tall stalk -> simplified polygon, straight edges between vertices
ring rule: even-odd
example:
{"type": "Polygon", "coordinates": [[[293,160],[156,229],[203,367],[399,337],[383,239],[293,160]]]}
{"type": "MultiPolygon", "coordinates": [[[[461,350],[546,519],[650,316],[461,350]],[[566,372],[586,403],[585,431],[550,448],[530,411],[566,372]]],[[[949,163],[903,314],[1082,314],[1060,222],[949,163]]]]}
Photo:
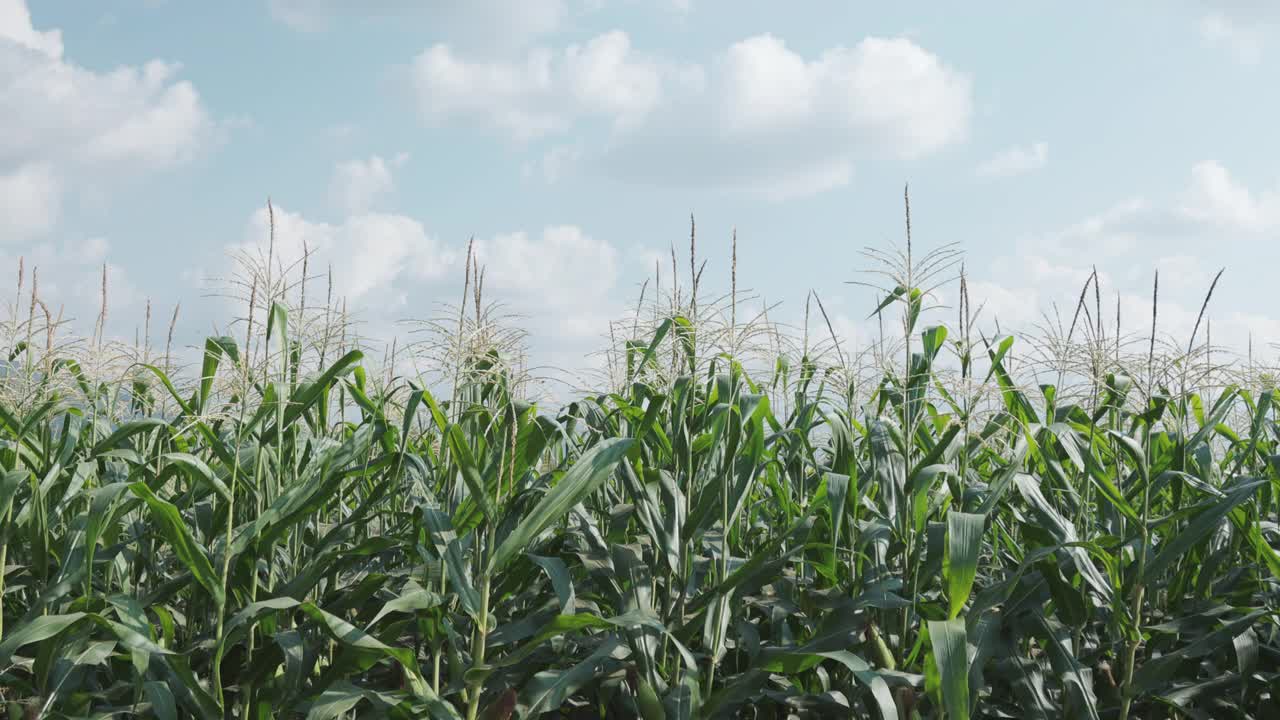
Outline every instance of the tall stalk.
{"type": "MultiPolygon", "coordinates": [[[[1150,478],[1149,473],[1142,477],[1143,487],[1139,534],[1141,545],[1138,555],[1136,579],[1129,613],[1132,625],[1132,636],[1126,650],[1123,681],[1121,687],[1121,703],[1119,720],[1127,720],[1134,696],[1133,683],[1136,667],[1137,651],[1142,639],[1142,619],[1146,586],[1144,579],[1147,557],[1150,545],[1149,532],[1150,504],[1150,478]]],[[[1154,404],[1157,387],[1154,372],[1154,353],[1158,314],[1158,269],[1154,275],[1152,303],[1152,321],[1147,369],[1149,386],[1148,397],[1148,408],[1154,404]]],[[[1149,469],[1151,464],[1151,421],[1143,425],[1145,462],[1149,469]]]]}

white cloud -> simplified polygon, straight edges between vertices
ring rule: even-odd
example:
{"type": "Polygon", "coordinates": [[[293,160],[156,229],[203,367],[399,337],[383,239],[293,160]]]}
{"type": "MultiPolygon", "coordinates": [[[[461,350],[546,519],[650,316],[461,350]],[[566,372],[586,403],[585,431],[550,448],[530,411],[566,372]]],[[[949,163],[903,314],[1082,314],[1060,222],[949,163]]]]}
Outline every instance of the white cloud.
{"type": "Polygon", "coordinates": [[[1192,170],[1192,185],[1184,195],[1181,211],[1188,218],[1227,229],[1252,233],[1264,232],[1280,228],[1280,189],[1265,190],[1255,196],[1249,189],[1238,183],[1222,165],[1211,160],[1195,164],[1192,170]]]}
{"type": "MultiPolygon", "coordinates": [[[[376,305],[378,301],[397,303],[398,294],[393,287],[396,283],[435,279],[443,275],[454,261],[452,252],[427,233],[422,223],[406,216],[380,213],[366,213],[349,216],[340,224],[315,222],[276,206],[274,210],[275,234],[275,253],[285,268],[301,260],[305,248],[312,252],[312,268],[334,267],[334,294],[362,304],[376,305]]],[[[270,224],[266,208],[256,211],[250,218],[245,242],[231,249],[246,252],[257,252],[266,245],[270,224]]]]}
{"type": "Polygon", "coordinates": [[[485,295],[500,302],[521,318],[518,322],[529,331],[535,363],[571,370],[580,370],[587,354],[599,349],[602,338],[608,338],[610,322],[623,314],[616,287],[621,267],[618,250],[608,242],[591,236],[577,226],[551,226],[543,229],[539,235],[523,232],[506,233],[476,242],[477,259],[484,269],[485,295]]]}
{"type": "Polygon", "coordinates": [[[905,156],[921,155],[952,143],[964,136],[972,109],[970,79],[944,65],[939,58],[907,39],[867,37],[852,48],[834,47],[810,61],[786,47],[783,41],[767,33],[736,43],[728,49],[721,64],[724,99],[724,124],[728,129],[749,134],[773,131],[833,131],[839,134],[869,134],[891,142],[905,156]]]}
{"type": "MultiPolygon", "coordinates": [[[[1191,254],[1180,253],[1157,258],[1154,262],[1155,269],[1160,272],[1162,287],[1181,292],[1205,292],[1218,268],[1212,265],[1204,259],[1191,254]]],[[[1146,280],[1151,271],[1147,270],[1138,277],[1131,276],[1132,280],[1146,280]]]]}
{"type": "MultiPolygon", "coordinates": [[[[276,205],[274,211],[274,250],[277,262],[286,267],[296,264],[307,250],[311,253],[311,273],[333,264],[336,295],[368,306],[384,291],[396,296],[459,272],[465,253],[465,244],[446,244],[429,234],[421,222],[404,214],[364,213],[350,215],[338,224],[314,221],[276,205]]],[[[618,274],[618,253],[610,243],[591,237],[576,225],[548,226],[539,236],[520,231],[475,240],[477,260],[485,267],[485,289],[510,297],[535,298],[538,305],[561,309],[600,300],[614,285],[618,274]]],[[[251,214],[243,242],[229,248],[234,253],[265,253],[271,218],[266,207],[251,214]]]]}
{"type": "Polygon", "coordinates": [[[107,73],[95,73],[51,55],[0,41],[0,81],[7,90],[0,98],[0,163],[28,162],[35,157],[57,155],[61,161],[95,165],[114,163],[158,170],[189,160],[212,125],[194,87],[186,81],[172,81],[179,67],[155,59],[140,67],[123,66],[107,73]]]}
{"type": "Polygon", "coordinates": [[[763,174],[749,174],[737,180],[727,180],[724,186],[733,191],[761,196],[771,201],[780,201],[812,195],[847,185],[852,181],[854,169],[852,160],[846,157],[833,157],[824,161],[820,160],[794,167],[782,166],[763,174]]]}
{"type": "MultiPolygon", "coordinates": [[[[338,223],[318,222],[277,206],[274,210],[276,259],[282,267],[295,267],[306,249],[310,251],[309,275],[322,275],[332,266],[334,297],[344,298],[363,325],[363,335],[389,342],[391,335],[404,333],[396,324],[405,317],[424,318],[435,316],[441,303],[456,303],[461,287],[466,244],[440,242],[419,220],[400,214],[364,213],[348,216],[338,223]]],[[[593,237],[575,225],[550,226],[538,233],[516,231],[475,239],[476,257],[483,269],[485,300],[501,302],[508,311],[520,317],[519,324],[531,333],[536,357],[546,359],[554,347],[557,361],[596,349],[600,337],[608,335],[608,322],[622,310],[612,299],[620,270],[619,253],[609,242],[593,237]]],[[[266,208],[251,214],[243,242],[230,248],[235,253],[265,255],[270,226],[266,208]]]]}
{"type": "Polygon", "coordinates": [[[784,172],[772,177],[766,182],[760,182],[758,191],[773,200],[783,200],[815,194],[850,184],[853,173],[853,166],[850,160],[836,158],[828,164],[820,164],[793,171],[784,172]]]}
{"type": "MultiPolygon", "coordinates": [[[[586,120],[604,120],[612,129],[603,143],[573,150],[575,163],[602,168],[626,180],[661,184],[710,186],[780,199],[812,194],[850,183],[857,157],[879,151],[911,160],[964,140],[972,113],[972,80],[908,39],[868,37],[852,47],[835,47],[806,58],[772,35],[758,35],[733,44],[708,64],[683,64],[638,53],[624,32],[614,31],[557,52],[543,47],[530,50],[518,60],[469,59],[443,44],[431,47],[414,59],[412,75],[422,113],[435,124],[453,121],[485,124],[521,141],[579,130],[586,120]]],[[[543,157],[543,176],[556,178],[567,152],[543,157]]],[[[532,175],[538,168],[529,163],[525,174],[532,175]]]]}
{"type": "Polygon", "coordinates": [[[969,77],[906,38],[868,38],[851,47],[834,47],[808,58],[789,48],[780,38],[765,34],[736,42],[706,67],[693,66],[680,75],[684,82],[672,84],[671,98],[644,125],[614,138],[600,161],[621,179],[671,186],[709,186],[779,199],[813,194],[849,183],[858,159],[885,153],[905,159],[919,158],[965,139],[972,113],[972,83],[969,77]]]}
{"type": "Polygon", "coordinates": [[[454,118],[483,119],[517,136],[526,138],[566,129],[569,121],[564,108],[552,99],[557,93],[551,78],[551,54],[543,49],[531,52],[523,64],[491,62],[471,62],[458,57],[447,45],[436,45],[414,58],[413,75],[421,109],[425,116],[439,120],[454,118]]]}
{"type": "Polygon", "coordinates": [[[376,155],[364,160],[358,159],[339,163],[335,168],[330,187],[330,196],[333,203],[348,214],[362,213],[374,206],[376,202],[394,192],[396,186],[392,170],[403,165],[408,159],[407,154],[400,153],[389,162],[376,155]]]}
{"type": "Polygon", "coordinates": [[[29,233],[53,227],[58,192],[99,181],[108,184],[135,173],[168,169],[191,159],[210,136],[213,125],[193,85],[175,78],[179,66],[154,59],[140,66],[121,66],[105,73],[89,70],[65,59],[59,30],[39,31],[32,26],[29,12],[23,0],[0,0],[0,173],[10,188],[23,191],[35,204],[17,224],[29,233]],[[50,217],[35,220],[42,213],[50,217]]]}
{"type": "Polygon", "coordinates": [[[988,178],[999,177],[1007,177],[1027,173],[1044,167],[1048,160],[1048,145],[1044,142],[1037,142],[1027,147],[1017,146],[1006,149],[997,154],[977,167],[976,174],[980,177],[988,178]]]}
{"type": "Polygon", "coordinates": [[[46,164],[27,164],[8,174],[0,175],[0,240],[19,240],[45,233],[53,227],[61,204],[61,183],[51,167],[46,164]]]}
{"type": "Polygon", "coordinates": [[[1222,11],[1214,11],[1202,16],[1199,27],[1202,39],[1208,46],[1227,49],[1239,63],[1246,65],[1256,65],[1261,61],[1266,39],[1266,32],[1257,24],[1235,18],[1222,11]]]}
{"type": "Polygon", "coordinates": [[[1271,0],[1198,0],[1205,12],[1199,17],[1198,28],[1204,46],[1222,50],[1228,53],[1240,64],[1251,66],[1261,63],[1269,45],[1280,31],[1280,6],[1271,0]]]}
{"type": "Polygon", "coordinates": [[[1161,211],[1154,208],[1143,198],[1132,198],[1116,204],[1108,209],[1046,236],[1039,241],[1045,251],[1063,256],[1084,257],[1106,259],[1126,254],[1138,246],[1140,237],[1150,226],[1159,222],[1161,211]]]}
{"type": "MultiPolygon", "coordinates": [[[[1186,189],[1165,203],[1135,198],[1060,230],[1021,239],[1016,253],[995,259],[969,283],[974,306],[984,302],[987,323],[997,316],[1005,330],[1036,324],[1055,302],[1068,323],[1080,291],[1095,262],[1101,275],[1103,312],[1109,327],[1113,325],[1117,293],[1125,333],[1145,333],[1150,321],[1152,275],[1157,269],[1160,274],[1159,332],[1186,343],[1214,274],[1221,268],[1224,242],[1249,247],[1280,229],[1280,190],[1254,192],[1233,178],[1225,168],[1211,161],[1194,165],[1186,189]]],[[[1233,312],[1211,307],[1214,344],[1241,351],[1250,333],[1280,327],[1280,320],[1260,314],[1233,312]]],[[[1246,275],[1259,273],[1256,268],[1229,267],[1224,280],[1246,275]]]]}
{"type": "Polygon", "coordinates": [[[977,280],[969,283],[968,288],[973,309],[981,309],[980,317],[987,322],[998,320],[1003,330],[1010,327],[1030,327],[1040,320],[1041,304],[1042,299],[1036,288],[1021,286],[1013,287],[999,281],[987,280],[977,280]]]}
{"type": "Polygon", "coordinates": [[[662,83],[657,65],[633,53],[627,33],[615,31],[595,37],[584,46],[572,45],[559,54],[544,48],[533,49],[519,62],[468,59],[458,55],[449,45],[437,44],[417,56],[412,63],[412,75],[421,110],[426,117],[437,122],[455,119],[487,123],[522,140],[568,130],[580,116],[599,116],[624,126],[636,123],[658,103],[662,93],[662,83]]]}
{"type": "Polygon", "coordinates": [[[111,245],[105,238],[92,237],[82,240],[71,240],[60,243],[39,242],[18,252],[0,248],[0,266],[6,269],[0,280],[0,287],[11,302],[15,289],[17,269],[20,257],[24,268],[24,293],[30,292],[33,273],[38,274],[38,296],[55,318],[61,313],[64,321],[70,321],[74,332],[92,332],[101,305],[102,273],[105,264],[107,272],[108,334],[132,338],[133,326],[142,324],[141,308],[146,299],[123,267],[111,261],[111,245]]]}
{"type": "Polygon", "coordinates": [[[744,132],[768,129],[803,123],[814,111],[822,69],[805,61],[802,57],[788,49],[783,41],[771,35],[760,35],[734,44],[728,50],[724,59],[725,94],[728,102],[724,109],[726,126],[744,132]]]}
{"type": "Polygon", "coordinates": [[[589,111],[610,116],[622,122],[639,120],[658,103],[661,93],[661,82],[658,69],[652,62],[637,57],[632,51],[629,36],[624,32],[615,30],[596,37],[583,46],[570,46],[565,52],[565,71],[572,96],[589,111]]]}
{"type": "Polygon", "coordinates": [[[8,40],[28,49],[33,50],[54,58],[61,58],[63,51],[60,30],[38,31],[34,29],[29,11],[24,0],[0,0],[0,39],[8,40]]]}
{"type": "MultiPolygon", "coordinates": [[[[1055,260],[1027,253],[998,258],[990,267],[988,276],[969,282],[972,307],[982,307],[979,326],[993,329],[997,321],[1004,333],[1023,331],[1049,323],[1061,323],[1064,332],[1069,328],[1082,290],[1092,270],[1091,266],[1078,260],[1055,260]]],[[[1159,268],[1161,277],[1158,317],[1158,335],[1187,342],[1211,275],[1204,272],[1185,278],[1173,274],[1184,264],[1201,262],[1193,258],[1171,257],[1158,259],[1134,258],[1099,264],[1101,314],[1107,333],[1114,337],[1116,304],[1119,299],[1122,333],[1127,337],[1145,336],[1150,330],[1153,272],[1159,268]],[[1125,266],[1119,275],[1107,273],[1106,267],[1125,266]]],[[[1249,329],[1224,315],[1213,320],[1215,344],[1243,341],[1249,329]]],[[[1091,286],[1085,297],[1087,315],[1079,321],[1096,323],[1095,295],[1091,286]]]]}
{"type": "Polygon", "coordinates": [[[608,291],[614,287],[618,271],[618,253],[610,243],[588,236],[576,226],[547,227],[537,239],[523,232],[504,234],[477,243],[477,257],[486,269],[486,286],[498,290],[532,297],[540,303],[559,309],[586,309],[605,298],[608,291]]]}

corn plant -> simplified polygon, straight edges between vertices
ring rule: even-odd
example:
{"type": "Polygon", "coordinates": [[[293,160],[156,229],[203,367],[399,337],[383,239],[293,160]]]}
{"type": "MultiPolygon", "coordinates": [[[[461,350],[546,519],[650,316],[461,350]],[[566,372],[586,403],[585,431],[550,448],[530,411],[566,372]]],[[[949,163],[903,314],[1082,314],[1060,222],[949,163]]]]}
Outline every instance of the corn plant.
{"type": "Polygon", "coordinates": [[[909,241],[902,253],[872,253],[879,297],[871,315],[901,329],[860,354],[838,342],[787,341],[760,316],[740,324],[736,273],[728,297],[700,299],[692,247],[687,285],[640,308],[611,350],[608,387],[558,407],[530,401],[513,330],[496,328],[471,261],[457,319],[432,322],[453,338],[418,348],[438,386],[376,366],[325,320],[340,315],[331,297],[322,312],[288,299],[301,288],[270,272],[249,282],[245,335],[209,337],[187,382],[166,358],[135,352],[113,374],[96,376],[52,338],[57,322],[41,310],[11,324],[0,401],[0,694],[11,717],[604,718],[1127,718],[1274,717],[1280,684],[1278,623],[1280,467],[1274,390],[1261,373],[1213,367],[1198,329],[1177,349],[1157,348],[1155,321],[1143,354],[1103,319],[1096,273],[1081,293],[1074,319],[1026,341],[982,332],[961,271],[958,323],[936,324],[935,288],[955,280],[956,250],[916,254],[909,241]]]}

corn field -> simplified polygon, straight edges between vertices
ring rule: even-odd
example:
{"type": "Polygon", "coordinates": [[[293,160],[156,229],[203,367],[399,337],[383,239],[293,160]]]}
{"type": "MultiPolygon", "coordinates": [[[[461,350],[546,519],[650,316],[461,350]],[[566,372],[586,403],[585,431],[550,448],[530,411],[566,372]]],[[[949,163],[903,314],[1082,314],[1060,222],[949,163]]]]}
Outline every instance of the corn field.
{"type": "Polygon", "coordinates": [[[236,332],[210,337],[184,371],[166,352],[114,345],[96,337],[68,342],[34,287],[21,285],[4,332],[3,392],[0,392],[0,702],[12,718],[1277,718],[1280,699],[1280,428],[1268,374],[1250,366],[1214,364],[1206,325],[1189,338],[1159,338],[1154,293],[1150,327],[1123,333],[1111,320],[1095,275],[1064,320],[1018,337],[980,331],[954,248],[915,257],[910,244],[866,257],[879,305],[865,309],[887,329],[861,352],[836,341],[816,295],[803,329],[794,333],[746,311],[734,269],[731,292],[711,299],[700,287],[693,250],[617,325],[596,389],[558,406],[528,396],[518,334],[481,297],[480,272],[469,262],[462,302],[427,324],[425,339],[377,361],[348,330],[339,302],[307,300],[305,262],[298,278],[266,261],[237,286],[248,297],[236,332]],[[959,305],[945,311],[933,305],[944,285],[959,305]],[[394,361],[397,352],[428,366],[419,374],[394,361]]]}

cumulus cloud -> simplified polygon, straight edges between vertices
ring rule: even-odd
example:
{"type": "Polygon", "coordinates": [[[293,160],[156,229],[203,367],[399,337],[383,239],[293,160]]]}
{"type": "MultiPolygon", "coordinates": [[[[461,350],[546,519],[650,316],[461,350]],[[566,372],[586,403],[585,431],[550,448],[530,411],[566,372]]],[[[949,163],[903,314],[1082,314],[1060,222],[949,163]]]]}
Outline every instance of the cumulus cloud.
{"type": "Polygon", "coordinates": [[[154,59],[140,67],[122,67],[106,73],[96,73],[63,60],[61,56],[39,52],[0,40],[0,80],[8,90],[0,101],[4,132],[0,134],[0,163],[26,162],[37,156],[57,155],[60,160],[94,164],[119,163],[160,170],[190,159],[212,124],[192,84],[174,80],[179,66],[154,59]]]}
{"type": "Polygon", "coordinates": [[[723,83],[723,125],[731,131],[747,135],[775,132],[827,132],[853,135],[868,134],[890,142],[901,155],[914,156],[941,148],[963,137],[971,111],[970,79],[944,65],[938,57],[905,38],[866,38],[852,48],[834,47],[810,61],[787,47],[781,39],[767,33],[733,44],[721,60],[718,81],[723,83]]]}
{"type": "MultiPolygon", "coordinates": [[[[1104,313],[1111,324],[1117,301],[1126,332],[1145,332],[1143,322],[1150,322],[1152,273],[1160,271],[1159,332],[1187,341],[1204,295],[1222,263],[1218,256],[1224,243],[1251,246],[1280,229],[1280,191],[1255,192],[1231,176],[1227,169],[1214,161],[1193,165],[1185,189],[1162,202],[1136,197],[1062,229],[1020,239],[1016,252],[987,263],[985,275],[975,276],[969,286],[975,307],[984,302],[987,319],[998,318],[1005,329],[1036,324],[1055,302],[1068,323],[1078,294],[1096,263],[1102,280],[1104,313]]],[[[1250,334],[1280,327],[1280,321],[1262,314],[1222,311],[1212,311],[1214,344],[1241,350],[1250,334]]],[[[1229,267],[1226,279],[1245,277],[1259,270],[1247,267],[1229,267]]]]}
{"type": "Polygon", "coordinates": [[[86,332],[92,329],[100,307],[103,269],[106,268],[109,312],[108,334],[132,337],[133,324],[141,322],[140,311],[145,301],[144,295],[123,267],[110,261],[111,243],[101,236],[58,242],[38,242],[19,251],[0,247],[0,266],[6,269],[0,279],[0,288],[12,302],[20,259],[24,269],[24,292],[30,292],[33,273],[38,275],[38,296],[54,317],[60,315],[78,332],[86,332]]]}
{"type": "Polygon", "coordinates": [[[1008,177],[1027,173],[1044,167],[1048,160],[1048,144],[1044,142],[1037,142],[1030,146],[1015,146],[1002,151],[980,165],[976,169],[976,173],[979,177],[988,178],[1008,177]]]}
{"type": "Polygon", "coordinates": [[[0,177],[6,188],[29,201],[16,221],[6,220],[2,240],[50,229],[55,222],[61,193],[99,178],[115,180],[136,173],[168,169],[191,159],[209,138],[213,124],[193,85],[176,77],[180,66],[159,60],[98,73],[66,59],[59,30],[36,30],[24,0],[0,0],[0,97],[0,177]]]}
{"type": "Polygon", "coordinates": [[[417,55],[412,64],[412,76],[421,111],[429,120],[440,122],[454,119],[485,122],[521,140],[569,130],[580,117],[601,117],[622,125],[638,123],[658,102],[662,93],[662,82],[657,65],[633,52],[628,34],[615,31],[596,37],[584,45],[572,45],[558,53],[542,47],[529,51],[521,61],[470,59],[459,55],[448,45],[438,44],[417,55]]]}
{"type": "Polygon", "coordinates": [[[972,112],[972,82],[968,76],[908,39],[868,37],[852,47],[834,47],[808,58],[789,48],[781,38],[765,34],[734,43],[708,66],[686,70],[678,91],[655,117],[660,119],[615,139],[602,158],[603,165],[623,179],[667,185],[703,185],[782,198],[813,194],[849,183],[858,159],[885,153],[909,160],[935,152],[965,139],[972,112]]]}
{"type": "Polygon", "coordinates": [[[49,164],[26,164],[7,174],[0,175],[0,240],[18,240],[43,234],[52,228],[57,216],[61,202],[61,182],[49,164]]]}
{"type": "MultiPolygon", "coordinates": [[[[337,224],[313,221],[278,206],[274,208],[275,252],[279,261],[286,267],[300,262],[305,252],[310,251],[314,268],[334,266],[334,294],[364,305],[375,305],[379,302],[395,305],[403,305],[403,285],[441,277],[454,262],[452,252],[427,232],[420,222],[404,215],[381,213],[363,213],[349,216],[337,224]]],[[[243,242],[230,249],[234,252],[259,253],[270,233],[270,216],[264,208],[252,213],[243,242]]]]}
{"type": "Polygon", "coordinates": [[[724,109],[727,127],[740,131],[762,130],[801,123],[815,111],[814,104],[817,98],[817,87],[822,70],[807,63],[802,57],[788,49],[783,41],[771,35],[762,35],[736,43],[727,50],[725,61],[725,91],[728,103],[724,109]]]}
{"type": "Polygon", "coordinates": [[[8,40],[28,49],[53,57],[61,57],[63,50],[60,30],[38,31],[34,29],[31,17],[24,0],[2,0],[0,4],[0,39],[8,40]]]}
{"type": "MultiPolygon", "coordinates": [[[[334,296],[344,298],[362,325],[362,335],[384,341],[406,332],[398,323],[407,318],[423,319],[436,316],[441,304],[454,303],[461,288],[466,245],[460,242],[446,243],[432,235],[424,223],[407,215],[369,212],[350,215],[336,223],[321,222],[277,206],[274,210],[276,261],[296,274],[304,252],[309,252],[309,275],[323,275],[331,266],[334,296]]],[[[558,225],[535,232],[520,231],[500,233],[474,240],[477,262],[483,267],[485,299],[503,304],[535,343],[534,354],[540,360],[577,368],[570,359],[584,357],[608,334],[608,322],[621,311],[614,297],[621,266],[618,250],[609,242],[596,238],[575,225],[558,225]]],[[[264,256],[271,220],[265,208],[250,216],[242,242],[229,248],[232,255],[264,256]]]]}
{"type": "Polygon", "coordinates": [[[614,286],[618,271],[618,252],[609,243],[589,236],[576,226],[556,226],[546,228],[538,238],[523,232],[501,234],[477,244],[477,257],[486,269],[486,286],[502,291],[533,297],[539,302],[558,308],[570,308],[576,305],[586,306],[604,297],[614,286]]]}
{"type": "Polygon", "coordinates": [[[1280,31],[1280,6],[1270,0],[1198,0],[1203,9],[1198,22],[1198,29],[1204,45],[1227,53],[1242,65],[1253,66],[1262,62],[1268,46],[1280,31]]]}
{"type": "MultiPolygon", "coordinates": [[[[814,56],[801,55],[773,34],[756,35],[731,45],[708,63],[681,63],[636,51],[627,33],[614,31],[559,51],[537,47],[512,60],[464,54],[439,43],[414,58],[411,76],[421,111],[429,123],[476,122],[522,142],[581,130],[592,121],[605,124],[604,143],[574,150],[578,164],[603,169],[626,180],[671,185],[711,186],[781,198],[812,194],[850,182],[857,158],[878,152],[913,160],[964,140],[972,113],[972,80],[909,39],[868,37],[851,47],[832,47],[814,56]]],[[[547,156],[544,165],[555,166],[557,158],[547,156]]]]}
{"type": "Polygon", "coordinates": [[[476,243],[477,260],[483,265],[485,294],[500,302],[521,318],[520,323],[529,331],[536,362],[571,370],[581,369],[588,353],[596,351],[608,335],[610,322],[622,313],[617,290],[621,267],[619,252],[611,243],[591,236],[577,226],[549,226],[536,234],[522,232],[504,233],[476,243]]]}
{"type": "Polygon", "coordinates": [[[1195,165],[1192,170],[1192,183],[1185,195],[1179,212],[1189,218],[1226,229],[1248,233],[1257,233],[1280,229],[1280,188],[1265,190],[1256,195],[1233,178],[1225,167],[1214,161],[1205,161],[1195,165]]]}
{"type": "Polygon", "coordinates": [[[852,160],[847,158],[833,158],[826,162],[821,161],[796,168],[780,168],[775,172],[764,177],[755,177],[730,187],[762,195],[771,200],[778,201],[815,194],[831,189],[847,185],[851,182],[854,170],[852,160]]]}
{"type": "Polygon", "coordinates": [[[1199,28],[1202,39],[1208,46],[1227,50],[1240,63],[1246,65],[1256,65],[1261,61],[1267,36],[1262,27],[1252,22],[1240,20],[1222,11],[1212,11],[1201,18],[1199,28]]]}
{"type": "Polygon", "coordinates": [[[396,186],[392,170],[401,166],[408,160],[408,154],[400,153],[389,162],[376,155],[366,159],[358,159],[339,163],[335,168],[330,187],[330,198],[335,205],[347,213],[355,214],[367,211],[378,201],[394,192],[396,186]]]}

